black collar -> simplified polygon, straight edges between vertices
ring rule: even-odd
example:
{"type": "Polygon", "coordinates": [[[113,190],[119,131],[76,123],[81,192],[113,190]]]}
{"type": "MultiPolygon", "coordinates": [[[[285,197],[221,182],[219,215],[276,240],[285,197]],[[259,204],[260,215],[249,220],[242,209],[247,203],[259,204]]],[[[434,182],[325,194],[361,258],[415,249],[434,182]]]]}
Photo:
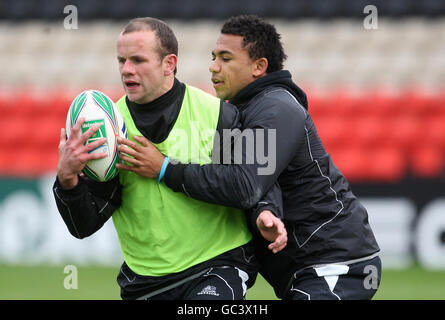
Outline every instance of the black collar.
{"type": "Polygon", "coordinates": [[[156,99],[146,104],[139,104],[129,101],[128,97],[126,97],[126,102],[132,118],[138,130],[149,140],[154,143],[159,143],[165,140],[168,136],[175,123],[180,111],[185,91],[186,86],[175,78],[173,86],[168,92],[156,99]]]}
{"type": "Polygon", "coordinates": [[[177,99],[181,92],[181,87],[185,85],[180,82],[175,78],[174,83],[171,89],[161,96],[150,102],[144,104],[140,104],[130,101],[126,95],[126,102],[129,107],[136,112],[141,113],[150,112],[154,112],[158,111],[166,106],[171,104],[177,99]]]}
{"type": "Polygon", "coordinates": [[[270,86],[282,87],[289,91],[307,110],[307,100],[306,95],[303,90],[298,87],[292,80],[291,73],[286,70],[280,70],[268,74],[252,82],[245,87],[232,99],[229,102],[237,106],[241,109],[255,96],[267,88],[272,87],[270,86]]]}

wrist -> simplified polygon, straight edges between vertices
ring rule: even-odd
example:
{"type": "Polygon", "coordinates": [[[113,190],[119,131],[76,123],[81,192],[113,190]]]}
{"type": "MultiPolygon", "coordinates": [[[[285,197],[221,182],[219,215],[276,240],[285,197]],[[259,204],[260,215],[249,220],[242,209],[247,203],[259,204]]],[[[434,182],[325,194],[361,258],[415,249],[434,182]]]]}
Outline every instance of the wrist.
{"type": "Polygon", "coordinates": [[[169,158],[167,155],[164,159],[163,164],[162,164],[158,178],[158,180],[159,184],[162,180],[165,174],[166,169],[168,165],[169,159],[169,158]]]}
{"type": "Polygon", "coordinates": [[[57,176],[59,183],[62,189],[67,190],[68,190],[72,189],[76,187],[79,181],[78,175],[65,175],[61,173],[60,172],[57,176]]]}
{"type": "Polygon", "coordinates": [[[182,164],[178,162],[176,164],[174,160],[170,161],[166,169],[163,181],[166,185],[174,191],[177,192],[181,192],[183,191],[182,186],[184,182],[184,173],[186,166],[185,164],[182,164]]]}

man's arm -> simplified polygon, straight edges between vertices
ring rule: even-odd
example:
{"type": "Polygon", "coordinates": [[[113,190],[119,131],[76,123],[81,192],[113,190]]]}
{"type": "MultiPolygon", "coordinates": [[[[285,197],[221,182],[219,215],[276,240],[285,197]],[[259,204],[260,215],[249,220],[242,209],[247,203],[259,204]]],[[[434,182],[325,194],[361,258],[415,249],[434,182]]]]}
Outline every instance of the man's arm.
{"type": "Polygon", "coordinates": [[[89,236],[100,228],[109,218],[116,208],[120,206],[121,189],[118,176],[108,182],[99,183],[83,177],[81,173],[87,162],[91,160],[103,158],[106,154],[101,153],[97,154],[89,152],[104,143],[106,139],[100,139],[85,146],[86,141],[98,130],[98,126],[94,125],[84,133],[80,135],[80,128],[85,119],[81,118],[73,127],[69,138],[67,138],[65,129],[61,129],[59,148],[59,158],[57,172],[57,177],[53,187],[53,191],[56,203],[60,213],[71,234],[77,238],[83,238],[89,236]]]}
{"type": "Polygon", "coordinates": [[[287,245],[287,233],[284,224],[281,220],[284,214],[283,210],[282,193],[277,181],[270,190],[266,194],[262,200],[258,203],[256,207],[251,210],[248,210],[247,215],[250,224],[250,228],[253,233],[259,233],[265,239],[271,242],[267,247],[275,253],[282,250],[287,245]]]}
{"type": "Polygon", "coordinates": [[[66,190],[62,187],[57,177],[53,187],[53,192],[58,210],[70,233],[76,238],[81,239],[91,235],[101,228],[114,212],[121,205],[121,186],[119,182],[119,176],[107,182],[96,182],[89,179],[79,176],[77,185],[72,189],[66,190]]]}
{"type": "Polygon", "coordinates": [[[277,181],[272,187],[272,188],[268,190],[263,198],[258,202],[256,206],[249,210],[250,220],[251,225],[255,226],[258,218],[261,212],[267,210],[273,212],[275,216],[279,219],[283,219],[284,215],[283,208],[282,193],[279,185],[277,181]]]}
{"type": "Polygon", "coordinates": [[[184,193],[193,198],[208,202],[245,209],[253,208],[277,180],[280,175],[289,164],[299,147],[306,139],[305,121],[306,112],[292,101],[282,101],[271,97],[263,100],[261,104],[256,106],[252,112],[243,119],[243,132],[246,137],[250,132],[254,136],[255,146],[253,154],[250,147],[242,147],[241,152],[242,164],[208,164],[204,165],[192,164],[169,164],[165,172],[164,180],[167,186],[175,191],[184,193]],[[267,163],[264,162],[264,156],[268,152],[267,163]],[[256,143],[262,144],[263,153],[256,143]],[[249,164],[248,159],[253,160],[249,164]]]}
{"type": "MultiPolygon", "coordinates": [[[[118,169],[129,170],[148,178],[158,178],[163,179],[168,187],[177,192],[182,192],[189,196],[202,201],[244,209],[250,209],[256,205],[277,180],[281,173],[289,164],[301,144],[307,139],[305,125],[306,112],[301,106],[297,106],[290,97],[283,101],[272,97],[268,97],[243,119],[243,131],[238,131],[234,138],[238,141],[250,141],[250,143],[235,144],[234,153],[227,156],[221,156],[222,164],[215,163],[203,165],[195,164],[169,163],[166,168],[164,177],[159,177],[165,158],[145,137],[134,137],[138,144],[125,139],[119,138],[119,149],[122,158],[129,165],[117,164],[118,169]],[[224,164],[224,159],[233,159],[234,163],[224,164]]],[[[224,137],[224,130],[229,130],[229,135],[238,129],[239,119],[239,114],[232,112],[232,124],[222,126],[218,132],[220,136],[224,137]]],[[[221,144],[220,150],[227,150],[224,146],[224,138],[220,138],[221,144]]],[[[225,108],[236,108],[231,105],[225,105],[225,108]]]]}

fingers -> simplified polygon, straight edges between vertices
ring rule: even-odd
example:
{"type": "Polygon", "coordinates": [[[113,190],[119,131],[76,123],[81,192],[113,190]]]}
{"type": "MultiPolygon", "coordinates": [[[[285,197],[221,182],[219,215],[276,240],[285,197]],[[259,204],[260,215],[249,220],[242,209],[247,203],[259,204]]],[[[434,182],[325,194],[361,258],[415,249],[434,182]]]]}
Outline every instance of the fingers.
{"type": "Polygon", "coordinates": [[[80,129],[82,125],[85,121],[85,119],[86,118],[82,117],[77,120],[77,121],[71,129],[70,139],[72,137],[73,137],[77,138],[80,131],[80,129]]]}
{"type": "Polygon", "coordinates": [[[132,164],[134,166],[140,166],[143,164],[138,160],[134,158],[130,157],[129,157],[122,153],[120,153],[119,157],[121,161],[123,161],[132,164]]]}
{"type": "Polygon", "coordinates": [[[81,130],[81,128],[85,121],[85,117],[80,117],[77,121],[73,127],[71,128],[71,132],[70,136],[68,140],[73,141],[79,140],[78,141],[79,144],[84,144],[89,140],[87,139],[91,138],[100,127],[100,124],[97,123],[93,125],[85,132],[81,135],[79,134],[81,130]]]}
{"type": "Polygon", "coordinates": [[[148,143],[150,143],[148,139],[143,136],[134,136],[133,138],[143,146],[146,147],[150,144],[148,143]]]}
{"type": "Polygon", "coordinates": [[[280,251],[286,247],[288,239],[286,230],[284,230],[280,236],[276,239],[276,244],[275,253],[279,251],[280,251]]]}
{"type": "Polygon", "coordinates": [[[257,219],[257,225],[259,228],[264,227],[269,228],[273,226],[273,218],[274,216],[272,212],[268,210],[263,210],[259,215],[257,219]]]}
{"type": "Polygon", "coordinates": [[[280,235],[280,236],[276,238],[276,239],[273,243],[269,244],[268,249],[272,251],[274,253],[276,253],[282,250],[286,247],[287,243],[287,235],[280,235]]]}
{"type": "Polygon", "coordinates": [[[106,157],[109,155],[106,153],[88,153],[83,160],[87,162],[87,161],[101,159],[106,157]]]}
{"type": "Polygon", "coordinates": [[[106,142],[107,138],[102,138],[89,144],[83,147],[82,153],[80,156],[81,161],[86,162],[90,161],[91,160],[95,160],[104,158],[108,156],[108,153],[102,152],[92,152],[106,142]]]}
{"type": "Polygon", "coordinates": [[[135,150],[124,145],[119,145],[118,147],[118,151],[120,151],[120,154],[125,156],[126,155],[130,155],[132,157],[137,159],[139,154],[139,152],[135,151],[135,150]]]}
{"type": "Polygon", "coordinates": [[[277,218],[273,219],[271,219],[272,225],[268,228],[274,235],[274,239],[269,239],[273,241],[270,245],[269,243],[268,249],[272,251],[274,253],[276,253],[282,250],[287,244],[287,232],[282,221],[277,218]]]}
{"type": "Polygon", "coordinates": [[[273,221],[271,217],[269,216],[263,216],[262,218],[261,216],[261,221],[264,226],[268,228],[271,228],[273,225],[273,221]]]}
{"type": "MultiPolygon", "coordinates": [[[[127,139],[119,137],[118,142],[119,144],[118,149],[120,153],[120,159],[129,163],[135,166],[139,166],[142,165],[141,158],[141,154],[143,149],[136,143],[127,139]]],[[[134,136],[134,139],[141,144],[143,148],[149,146],[149,140],[144,137],[134,136]]]]}
{"type": "Polygon", "coordinates": [[[87,130],[87,131],[82,134],[79,140],[79,141],[81,144],[85,144],[88,140],[90,138],[95,134],[95,132],[99,130],[100,126],[101,125],[97,123],[93,125],[87,130]]]}
{"type": "Polygon", "coordinates": [[[63,128],[61,128],[60,135],[60,141],[58,146],[59,154],[60,155],[66,143],[66,130],[63,128]]]}
{"type": "Polygon", "coordinates": [[[104,144],[107,140],[106,138],[102,138],[86,145],[85,148],[88,153],[94,150],[104,144]]]}
{"type": "MultiPolygon", "coordinates": [[[[138,152],[140,152],[140,148],[138,144],[125,138],[119,137],[118,138],[118,143],[121,145],[125,145],[133,149],[138,152]]],[[[128,149],[125,149],[125,153],[126,151],[128,149]]]]}
{"type": "Polygon", "coordinates": [[[135,172],[136,168],[136,167],[128,165],[121,163],[116,163],[116,168],[120,169],[121,170],[125,170],[135,172]]]}
{"type": "Polygon", "coordinates": [[[66,132],[65,128],[61,128],[60,135],[60,144],[62,144],[66,142],[66,132]]]}

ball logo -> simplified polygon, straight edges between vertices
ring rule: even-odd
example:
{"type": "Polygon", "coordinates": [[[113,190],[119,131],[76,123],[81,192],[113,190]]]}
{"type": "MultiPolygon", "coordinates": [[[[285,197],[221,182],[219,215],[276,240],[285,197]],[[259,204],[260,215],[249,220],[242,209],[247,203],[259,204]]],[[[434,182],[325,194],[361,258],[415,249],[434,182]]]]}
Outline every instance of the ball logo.
{"type": "MultiPolygon", "coordinates": [[[[86,141],[85,145],[92,143],[102,138],[107,138],[105,123],[104,119],[99,119],[97,120],[88,120],[84,122],[81,128],[82,134],[87,131],[90,127],[97,123],[100,124],[100,128],[86,141]]],[[[104,144],[90,151],[89,153],[106,153],[109,157],[110,155],[109,149],[108,145],[108,142],[105,142],[104,144]]]]}

